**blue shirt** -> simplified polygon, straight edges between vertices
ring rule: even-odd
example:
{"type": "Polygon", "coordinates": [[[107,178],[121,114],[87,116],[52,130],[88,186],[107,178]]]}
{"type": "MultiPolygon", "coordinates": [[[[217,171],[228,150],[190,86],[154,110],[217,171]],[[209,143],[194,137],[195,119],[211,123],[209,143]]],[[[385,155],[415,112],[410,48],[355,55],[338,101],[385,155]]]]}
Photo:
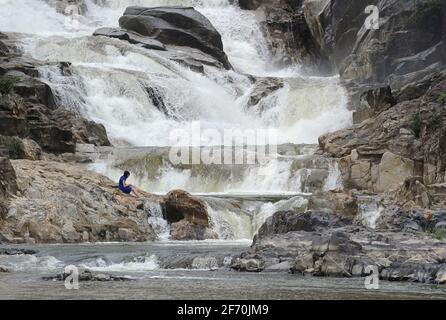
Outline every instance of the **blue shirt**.
{"type": "Polygon", "coordinates": [[[119,181],[119,185],[118,185],[120,190],[123,191],[127,190],[129,188],[125,186],[124,183],[126,182],[127,178],[127,177],[123,175],[120,179],[119,181]]]}

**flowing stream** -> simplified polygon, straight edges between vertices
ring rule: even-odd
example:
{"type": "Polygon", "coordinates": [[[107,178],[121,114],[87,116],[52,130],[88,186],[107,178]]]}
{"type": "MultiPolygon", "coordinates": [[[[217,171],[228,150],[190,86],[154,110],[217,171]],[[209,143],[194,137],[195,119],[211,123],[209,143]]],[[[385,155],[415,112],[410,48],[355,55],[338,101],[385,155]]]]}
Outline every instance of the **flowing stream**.
{"type": "MultiPolygon", "coordinates": [[[[155,205],[145,208],[151,213],[149,221],[162,241],[148,244],[98,244],[33,246],[40,252],[36,255],[0,256],[0,263],[16,272],[0,276],[0,298],[72,298],[75,293],[65,290],[62,283],[41,280],[41,275],[58,273],[65,265],[72,264],[95,271],[123,274],[134,279],[112,288],[105,283],[86,283],[75,297],[90,298],[190,298],[190,291],[197,298],[412,298],[421,294],[440,295],[445,294],[416,284],[386,285],[376,292],[365,291],[360,280],[324,279],[310,279],[284,274],[267,273],[262,275],[233,273],[226,268],[234,257],[247,249],[251,240],[265,220],[280,209],[305,210],[307,194],[319,190],[335,189],[341,186],[340,173],[337,164],[314,154],[318,137],[325,133],[347,127],[351,124],[352,113],[347,108],[346,94],[337,77],[323,77],[305,74],[297,64],[279,68],[273,66],[268,42],[254,13],[241,10],[235,0],[86,0],[88,12],[80,18],[74,30],[67,17],[58,13],[43,0],[0,0],[0,31],[15,33],[26,56],[49,62],[67,61],[71,63],[71,75],[62,75],[59,68],[50,65],[40,68],[40,77],[52,87],[58,105],[104,125],[115,148],[95,149],[96,161],[89,168],[116,180],[124,169],[132,170],[132,182],[151,192],[163,194],[175,188],[182,188],[203,197],[207,202],[212,224],[221,240],[200,242],[169,242],[169,227],[163,219],[160,208],[155,205]],[[225,50],[234,69],[224,70],[204,65],[204,72],[197,72],[175,62],[159,52],[142,48],[116,39],[91,36],[98,27],[117,27],[119,18],[129,5],[155,6],[172,5],[193,6],[209,19],[222,36],[225,50]],[[188,137],[197,121],[203,130],[212,129],[222,134],[226,130],[253,130],[276,134],[279,147],[273,158],[263,164],[210,164],[184,165],[172,164],[168,148],[177,144],[171,133],[180,129],[188,137]],[[263,97],[254,106],[248,104],[255,89],[252,77],[280,82],[282,87],[263,97]],[[162,100],[163,110],[156,103],[162,100]],[[184,268],[178,267],[185,258],[184,268]]],[[[200,140],[197,148],[234,147],[200,140]]],[[[183,143],[184,148],[194,145],[189,141],[183,143]]],[[[376,216],[370,221],[373,228],[376,216]]]]}

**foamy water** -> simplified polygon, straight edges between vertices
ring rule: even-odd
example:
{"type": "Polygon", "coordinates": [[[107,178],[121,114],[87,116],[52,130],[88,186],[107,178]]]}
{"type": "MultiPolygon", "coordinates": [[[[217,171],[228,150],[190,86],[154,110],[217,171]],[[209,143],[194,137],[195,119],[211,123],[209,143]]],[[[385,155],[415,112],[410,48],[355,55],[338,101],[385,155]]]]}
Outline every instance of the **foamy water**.
{"type": "Polygon", "coordinates": [[[58,14],[40,0],[5,0],[0,17],[0,30],[33,34],[23,39],[25,52],[38,59],[50,61],[69,61],[73,63],[73,76],[63,78],[55,68],[42,68],[41,73],[54,90],[60,105],[72,109],[85,117],[105,125],[109,136],[116,142],[123,141],[136,145],[173,145],[170,132],[179,128],[189,132],[190,122],[199,120],[204,128],[222,130],[230,128],[278,129],[280,142],[315,143],[321,134],[347,126],[351,123],[351,112],[347,110],[345,93],[335,78],[302,77],[299,73],[299,66],[290,66],[282,70],[272,67],[268,44],[253,13],[244,11],[224,0],[192,1],[106,1],[104,6],[99,6],[87,1],[89,11],[86,17],[81,18],[78,31],[67,28],[65,16],[58,14]],[[159,52],[139,48],[119,40],[90,36],[95,29],[102,26],[117,26],[119,18],[128,5],[193,5],[210,20],[222,35],[225,49],[235,70],[229,71],[206,67],[205,75],[195,73],[159,55],[159,52]],[[283,79],[285,87],[259,102],[268,106],[266,113],[258,114],[255,108],[246,109],[247,98],[253,87],[245,73],[265,77],[278,77],[283,79]],[[147,91],[148,87],[156,91],[163,100],[167,113],[159,110],[154,104],[147,91]]]}

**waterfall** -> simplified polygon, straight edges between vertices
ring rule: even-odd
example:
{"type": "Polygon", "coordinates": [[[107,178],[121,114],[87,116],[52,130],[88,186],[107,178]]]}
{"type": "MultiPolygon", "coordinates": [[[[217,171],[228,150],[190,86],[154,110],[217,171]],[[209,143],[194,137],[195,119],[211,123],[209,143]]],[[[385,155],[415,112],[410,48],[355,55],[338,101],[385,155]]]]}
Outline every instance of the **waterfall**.
{"type": "Polygon", "coordinates": [[[366,196],[358,197],[358,205],[360,222],[365,226],[372,229],[376,229],[376,224],[381,215],[383,209],[375,198],[366,196]]]}
{"type": "Polygon", "coordinates": [[[329,166],[329,173],[327,178],[325,182],[324,189],[326,191],[337,189],[342,187],[342,175],[337,162],[335,161],[330,161],[329,166]]]}
{"type": "Polygon", "coordinates": [[[16,1],[6,0],[0,24],[0,30],[21,32],[34,34],[22,38],[25,53],[37,59],[48,61],[69,61],[73,64],[71,76],[61,76],[55,68],[48,67],[41,69],[41,76],[55,91],[59,105],[69,108],[85,117],[103,124],[115,145],[123,143],[141,146],[157,145],[163,146],[172,144],[168,133],[180,127],[187,131],[191,121],[199,120],[204,128],[216,128],[222,130],[227,128],[278,129],[280,143],[315,143],[321,134],[347,126],[351,121],[351,112],[346,109],[347,102],[345,93],[336,78],[305,77],[300,74],[298,65],[279,70],[271,65],[267,42],[253,12],[240,10],[234,1],[167,1],[134,0],[120,1],[103,1],[101,6],[87,0],[88,13],[80,22],[79,30],[73,32],[64,25],[66,17],[57,13],[41,1],[30,0],[16,1]],[[235,70],[226,71],[206,65],[204,74],[197,73],[179,65],[155,51],[143,49],[120,40],[90,36],[95,29],[102,26],[110,27],[117,26],[119,19],[127,5],[192,5],[209,19],[222,35],[225,50],[235,70]],[[256,106],[248,108],[246,104],[254,86],[247,74],[263,77],[279,79],[284,82],[284,87],[261,100],[257,109],[266,109],[264,113],[255,112],[256,106]],[[21,21],[37,20],[35,24],[14,23],[14,20],[21,21]],[[162,101],[162,109],[156,102],[162,101]],[[31,15],[40,19],[31,19],[31,15]]]}
{"type": "MultiPolygon", "coordinates": [[[[15,32],[25,56],[48,62],[39,68],[41,79],[50,85],[58,105],[90,120],[103,124],[115,148],[109,156],[98,161],[89,167],[116,181],[124,168],[132,172],[133,183],[150,192],[164,193],[179,187],[193,193],[235,195],[257,194],[258,196],[276,194],[291,196],[323,189],[329,190],[340,186],[340,169],[314,153],[315,147],[299,144],[316,144],[320,135],[349,126],[353,115],[347,108],[347,96],[337,77],[321,77],[305,75],[297,64],[281,68],[273,66],[267,40],[254,12],[241,10],[235,0],[105,0],[101,1],[85,0],[89,11],[80,19],[77,30],[67,26],[67,17],[58,13],[43,0],[3,0],[0,16],[0,32],[15,32]],[[164,52],[145,49],[117,39],[91,36],[99,27],[117,27],[119,18],[129,5],[155,6],[172,5],[193,6],[211,21],[222,37],[225,52],[234,68],[226,71],[206,64],[200,72],[188,68],[172,60],[164,52]],[[221,133],[226,130],[245,129],[277,133],[277,143],[285,148],[264,164],[243,165],[174,165],[168,158],[166,148],[177,144],[170,134],[177,129],[190,134],[191,124],[198,121],[202,129],[213,129],[221,133]],[[66,61],[72,63],[69,72],[65,72],[50,62],[66,61]],[[277,85],[271,92],[266,89],[271,83],[277,85]],[[139,148],[138,154],[131,154],[139,148]],[[261,95],[253,98],[259,91],[261,95]]],[[[283,203],[256,201],[254,207],[241,209],[210,205],[209,211],[214,229],[222,239],[241,239],[252,238],[262,224],[283,203]]],[[[161,239],[168,239],[168,226],[156,205],[149,205],[147,209],[149,222],[161,239]]]]}
{"type": "Polygon", "coordinates": [[[164,241],[170,239],[170,226],[163,216],[162,210],[160,204],[151,202],[145,202],[144,205],[144,210],[148,216],[148,222],[151,226],[157,236],[159,240],[164,241]]]}

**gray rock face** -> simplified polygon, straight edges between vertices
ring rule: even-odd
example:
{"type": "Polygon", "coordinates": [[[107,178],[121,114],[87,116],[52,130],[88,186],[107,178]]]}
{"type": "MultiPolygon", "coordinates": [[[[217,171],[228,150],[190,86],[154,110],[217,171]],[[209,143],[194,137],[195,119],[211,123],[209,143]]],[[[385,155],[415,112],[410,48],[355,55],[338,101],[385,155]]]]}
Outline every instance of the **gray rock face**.
{"type": "Polygon", "coordinates": [[[340,221],[333,215],[328,213],[324,213],[308,211],[304,213],[297,214],[293,211],[282,211],[276,213],[265,222],[254,239],[254,243],[258,237],[260,238],[277,234],[287,233],[293,231],[305,231],[310,232],[328,228],[329,227],[333,227],[340,221]]]}
{"type": "Polygon", "coordinates": [[[268,38],[273,58],[273,63],[280,66],[298,63],[311,72],[332,73],[332,68],[328,60],[321,52],[311,33],[302,8],[302,1],[280,0],[275,1],[257,0],[242,0],[238,2],[242,9],[249,10],[256,10],[260,11],[258,15],[261,20],[261,25],[268,38]]]}
{"type": "Polygon", "coordinates": [[[444,210],[432,210],[408,208],[402,209],[399,205],[395,206],[387,199],[380,204],[383,208],[376,221],[376,228],[372,230],[359,220],[363,217],[359,215],[353,219],[343,219],[328,206],[325,211],[321,202],[320,212],[308,211],[301,213],[290,211],[277,212],[265,222],[254,239],[250,250],[241,254],[230,267],[236,270],[250,272],[287,272],[317,276],[350,277],[363,277],[369,274],[371,269],[378,273],[380,279],[395,281],[411,281],[427,283],[445,283],[444,263],[446,256],[445,236],[446,214],[444,210]]]}
{"type": "Polygon", "coordinates": [[[220,34],[204,16],[194,9],[190,7],[158,7],[154,8],[138,7],[128,7],[119,21],[121,28],[135,32],[143,36],[151,37],[156,40],[166,45],[184,46],[197,49],[216,58],[227,69],[231,68],[229,61],[223,50],[223,45],[220,34]]]}
{"type": "Polygon", "coordinates": [[[446,168],[445,138],[444,122],[446,115],[441,96],[446,90],[446,71],[441,71],[434,74],[418,83],[392,94],[397,98],[390,98],[388,93],[379,95],[376,90],[366,93],[373,108],[373,115],[349,129],[339,131],[321,136],[318,141],[322,152],[341,159],[340,166],[345,186],[351,188],[365,189],[381,192],[386,191],[402,183],[410,176],[421,176],[423,184],[427,186],[437,183],[444,183],[446,168]],[[388,102],[395,99],[397,103],[393,105],[388,102]],[[420,89],[423,93],[419,94],[420,89]]]}
{"type": "Polygon", "coordinates": [[[353,121],[355,124],[360,123],[392,107],[396,104],[396,100],[394,96],[393,98],[391,88],[388,86],[370,90],[361,95],[360,102],[357,107],[353,115],[353,121]]]}
{"type": "MultiPolygon", "coordinates": [[[[15,53],[10,53],[5,57],[0,59],[0,82],[4,83],[3,87],[8,88],[0,96],[0,135],[13,136],[32,139],[40,145],[44,151],[55,153],[74,152],[75,143],[90,143],[98,145],[110,145],[104,126],[79,117],[57,105],[51,88],[37,78],[39,74],[37,67],[42,65],[42,62],[25,58],[15,53]]],[[[68,70],[71,64],[62,62],[57,64],[63,74],[68,70]]]]}
{"type": "Polygon", "coordinates": [[[348,81],[349,87],[357,87],[359,95],[363,90],[364,85],[375,85],[389,82],[393,90],[425,77],[428,68],[435,69],[442,65],[442,56],[441,52],[444,26],[444,9],[443,2],[438,0],[418,1],[406,1],[403,6],[399,1],[385,0],[368,1],[364,0],[353,1],[321,0],[305,0],[304,5],[305,14],[313,35],[325,55],[329,57],[344,79],[348,81]],[[379,29],[370,29],[365,25],[368,16],[365,12],[365,8],[370,5],[375,5],[379,8],[380,18],[380,24],[379,29]]]}

